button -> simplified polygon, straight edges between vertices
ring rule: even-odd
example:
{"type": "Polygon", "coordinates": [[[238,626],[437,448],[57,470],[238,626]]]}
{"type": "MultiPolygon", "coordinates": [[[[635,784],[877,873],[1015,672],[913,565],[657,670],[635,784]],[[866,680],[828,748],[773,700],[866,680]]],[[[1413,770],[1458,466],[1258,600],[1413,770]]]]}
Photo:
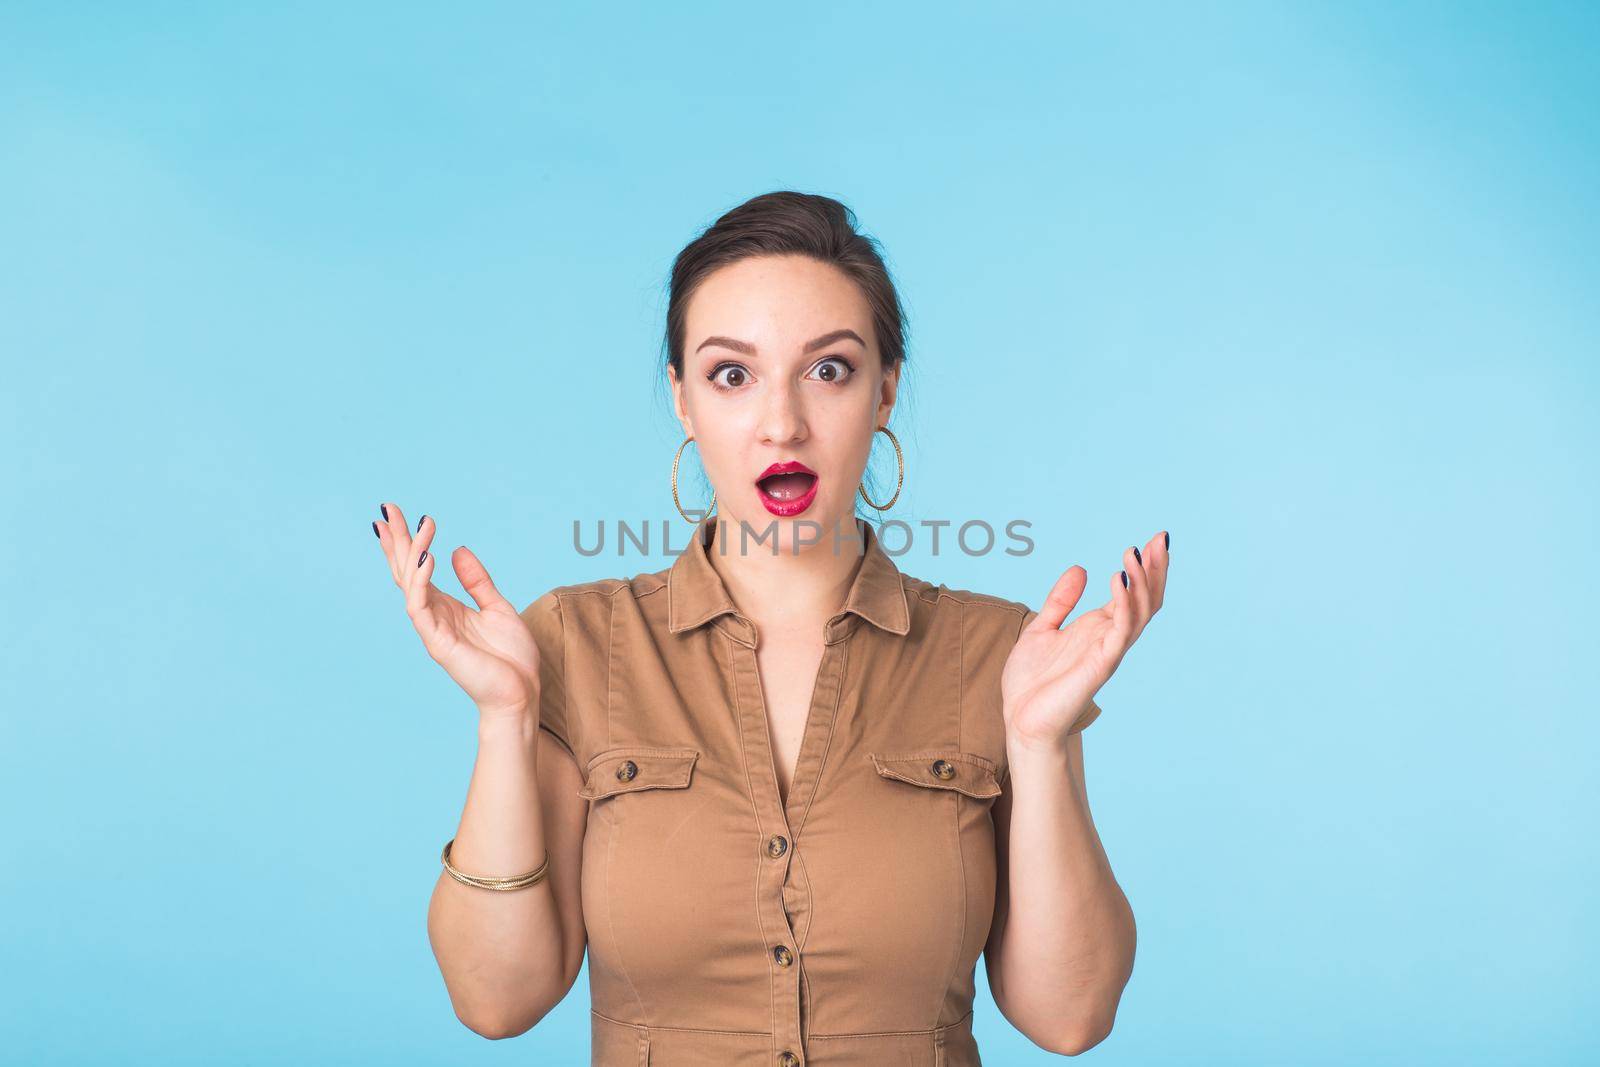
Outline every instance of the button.
{"type": "Polygon", "coordinates": [[[781,857],[787,850],[787,841],[782,835],[774,835],[768,839],[767,848],[769,856],[776,858],[781,857]]]}
{"type": "Polygon", "coordinates": [[[779,965],[785,967],[790,966],[793,961],[793,956],[791,950],[786,946],[780,945],[773,948],[773,954],[774,958],[779,965]]]}
{"type": "Polygon", "coordinates": [[[616,776],[620,781],[630,781],[636,776],[637,770],[636,764],[632,760],[627,760],[617,767],[616,776]]]}
{"type": "Polygon", "coordinates": [[[778,1063],[783,1067],[800,1067],[801,1060],[792,1051],[784,1050],[779,1054],[778,1063]]]}
{"type": "Polygon", "coordinates": [[[956,772],[954,765],[943,759],[938,759],[931,764],[931,769],[934,774],[941,779],[947,780],[954,777],[956,772]]]}

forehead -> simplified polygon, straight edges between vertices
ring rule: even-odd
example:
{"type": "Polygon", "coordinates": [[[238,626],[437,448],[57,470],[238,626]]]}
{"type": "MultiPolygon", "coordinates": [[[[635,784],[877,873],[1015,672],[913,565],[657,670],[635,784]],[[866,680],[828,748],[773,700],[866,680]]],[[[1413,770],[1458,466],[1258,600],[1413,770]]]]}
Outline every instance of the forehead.
{"type": "Polygon", "coordinates": [[[685,315],[686,350],[691,354],[704,337],[722,335],[754,343],[762,353],[785,353],[826,332],[844,328],[853,329],[871,345],[871,309],[857,284],[837,268],[804,256],[751,257],[719,268],[704,279],[690,300],[685,315]]]}

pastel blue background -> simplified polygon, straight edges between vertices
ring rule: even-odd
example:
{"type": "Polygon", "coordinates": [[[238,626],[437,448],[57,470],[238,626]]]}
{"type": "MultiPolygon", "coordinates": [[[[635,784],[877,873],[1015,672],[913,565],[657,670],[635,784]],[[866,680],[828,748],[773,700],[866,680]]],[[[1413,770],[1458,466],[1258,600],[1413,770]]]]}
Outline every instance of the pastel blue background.
{"type": "MultiPolygon", "coordinates": [[[[500,6],[7,4],[0,17],[0,447],[4,448],[0,800],[6,813],[0,1025],[10,1063],[587,1063],[588,975],[543,1025],[511,1042],[486,1042],[455,1021],[425,935],[425,905],[459,814],[476,744],[472,706],[421,650],[368,526],[383,499],[440,521],[439,552],[469,543],[519,604],[556,584],[658,569],[670,559],[576,556],[571,519],[664,518],[676,431],[656,364],[670,259],[702,227],[749,195],[784,187],[840,196],[884,244],[912,317],[901,519],[1030,518],[1039,550],[1029,557],[906,554],[905,571],[1038,604],[1061,569],[1083,563],[1098,605],[1127,546],[1172,530],[1170,600],[1106,689],[1085,745],[1094,817],[1138,917],[1139,957],[1112,1036],[1085,1058],[1110,1064],[1478,1064],[1595,1062],[1596,844],[1595,470],[1600,212],[1600,15],[1592,4],[1236,3],[1132,8],[697,5],[553,10],[500,6]]],[[[979,968],[978,1032],[987,1065],[1055,1063],[997,1014],[979,968]]]]}

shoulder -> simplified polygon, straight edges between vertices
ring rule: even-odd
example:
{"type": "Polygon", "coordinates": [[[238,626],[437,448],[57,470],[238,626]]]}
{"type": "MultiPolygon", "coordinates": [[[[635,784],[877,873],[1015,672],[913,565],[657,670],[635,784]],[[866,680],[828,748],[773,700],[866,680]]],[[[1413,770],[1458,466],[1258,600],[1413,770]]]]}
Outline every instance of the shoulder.
{"type": "Polygon", "coordinates": [[[1027,604],[1003,596],[902,576],[912,616],[912,635],[918,635],[948,666],[959,682],[955,687],[962,749],[991,758],[1004,777],[1006,732],[1002,690],[1005,667],[1031,611],[1027,604]]]}
{"type": "Polygon", "coordinates": [[[902,579],[915,630],[919,622],[928,630],[937,630],[946,626],[959,626],[964,640],[977,644],[1013,644],[1022,627],[1035,612],[1026,603],[994,594],[954,587],[903,574],[902,579]]]}
{"type": "Polygon", "coordinates": [[[611,612],[618,600],[637,602],[649,599],[661,599],[664,603],[667,569],[641,573],[628,578],[609,577],[555,586],[542,594],[523,610],[524,615],[548,612],[556,613],[568,618],[582,618],[611,612]]]}
{"type": "Polygon", "coordinates": [[[948,586],[902,573],[901,580],[906,592],[909,606],[914,610],[952,613],[1001,622],[1009,617],[1019,621],[1033,610],[1027,604],[994,594],[948,586]]]}

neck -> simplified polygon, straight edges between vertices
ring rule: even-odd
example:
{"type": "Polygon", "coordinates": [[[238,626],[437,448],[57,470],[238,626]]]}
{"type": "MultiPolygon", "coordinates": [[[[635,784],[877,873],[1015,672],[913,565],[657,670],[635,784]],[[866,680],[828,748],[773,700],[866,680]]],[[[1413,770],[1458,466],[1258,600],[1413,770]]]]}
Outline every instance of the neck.
{"type": "Polygon", "coordinates": [[[826,621],[841,610],[864,557],[861,545],[848,539],[852,523],[859,538],[869,536],[860,529],[860,521],[852,515],[837,526],[841,533],[836,553],[830,526],[818,542],[796,553],[786,537],[780,536],[776,552],[770,538],[760,545],[754,542],[754,533],[763,529],[763,525],[751,524],[752,535],[747,550],[741,552],[741,524],[736,518],[714,520],[707,558],[722,579],[739,610],[763,632],[772,629],[818,632],[826,621]],[[725,555],[717,539],[725,534],[729,538],[725,555]]]}

